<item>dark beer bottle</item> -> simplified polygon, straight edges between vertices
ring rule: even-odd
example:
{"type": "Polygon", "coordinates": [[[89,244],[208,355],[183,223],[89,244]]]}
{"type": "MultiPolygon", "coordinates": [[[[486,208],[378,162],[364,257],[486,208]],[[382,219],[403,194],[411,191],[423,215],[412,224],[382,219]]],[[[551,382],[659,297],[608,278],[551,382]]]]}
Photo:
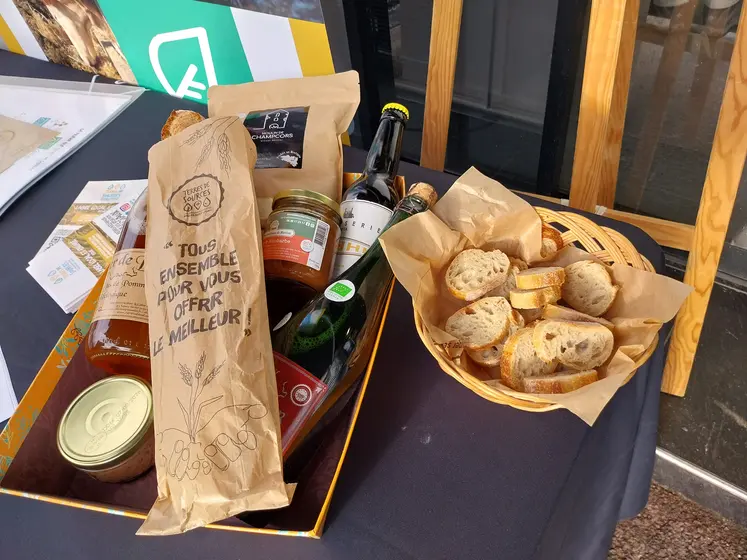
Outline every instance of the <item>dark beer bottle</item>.
{"type": "Polygon", "coordinates": [[[343,217],[340,240],[338,244],[333,277],[338,277],[363,255],[382,231],[391,216],[400,196],[396,190],[394,184],[399,164],[403,134],[410,113],[404,106],[396,103],[390,103],[384,106],[378,129],[368,154],[363,174],[344,194],[341,209],[343,217]]]}

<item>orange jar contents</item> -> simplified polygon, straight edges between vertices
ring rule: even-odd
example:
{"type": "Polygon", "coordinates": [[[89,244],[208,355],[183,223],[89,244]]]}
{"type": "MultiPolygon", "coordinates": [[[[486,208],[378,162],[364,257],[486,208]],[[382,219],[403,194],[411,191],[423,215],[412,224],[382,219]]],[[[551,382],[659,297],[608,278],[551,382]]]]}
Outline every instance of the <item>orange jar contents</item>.
{"type": "Polygon", "coordinates": [[[318,292],[324,290],[331,279],[336,251],[340,235],[342,221],[339,206],[334,200],[313,191],[294,189],[278,193],[273,200],[273,210],[267,221],[267,227],[263,236],[263,253],[271,326],[289,312],[295,312],[318,292]]]}
{"type": "Polygon", "coordinates": [[[147,189],[135,203],[125,224],[106,277],[85,343],[85,353],[91,364],[112,374],[134,374],[150,382],[150,358],[148,312],[145,297],[144,267],[147,214],[147,189]]]}

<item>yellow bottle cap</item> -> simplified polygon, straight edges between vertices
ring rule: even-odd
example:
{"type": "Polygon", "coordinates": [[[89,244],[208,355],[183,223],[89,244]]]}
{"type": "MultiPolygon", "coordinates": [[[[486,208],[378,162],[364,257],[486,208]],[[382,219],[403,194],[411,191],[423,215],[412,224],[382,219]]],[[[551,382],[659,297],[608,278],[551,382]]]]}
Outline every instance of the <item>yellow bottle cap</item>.
{"type": "Polygon", "coordinates": [[[409,120],[409,111],[404,105],[397,103],[387,103],[382,109],[382,113],[389,109],[394,109],[399,111],[404,114],[405,118],[409,120]]]}

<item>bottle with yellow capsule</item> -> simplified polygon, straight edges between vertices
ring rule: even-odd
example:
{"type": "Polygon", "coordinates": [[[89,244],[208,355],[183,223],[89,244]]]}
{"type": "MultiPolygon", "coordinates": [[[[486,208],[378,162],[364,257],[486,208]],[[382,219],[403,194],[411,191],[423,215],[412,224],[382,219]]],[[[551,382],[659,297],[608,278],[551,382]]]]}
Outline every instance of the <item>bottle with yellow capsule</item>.
{"type": "Polygon", "coordinates": [[[333,277],[338,277],[357,261],[375,241],[389,220],[400,197],[394,186],[400,159],[403,135],[409,115],[407,108],[397,103],[389,103],[384,106],[377,131],[367,157],[362,176],[346,191],[340,206],[343,218],[340,238],[336,255],[333,277]]]}

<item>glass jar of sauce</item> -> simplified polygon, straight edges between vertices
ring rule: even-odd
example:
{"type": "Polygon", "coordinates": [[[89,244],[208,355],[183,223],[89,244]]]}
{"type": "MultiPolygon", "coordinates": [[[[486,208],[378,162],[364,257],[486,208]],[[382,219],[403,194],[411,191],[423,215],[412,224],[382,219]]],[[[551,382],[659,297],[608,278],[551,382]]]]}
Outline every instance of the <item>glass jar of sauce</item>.
{"type": "Polygon", "coordinates": [[[268,296],[268,305],[271,327],[286,314],[295,312],[317,293],[325,289],[331,279],[342,220],[337,202],[317,192],[298,189],[279,192],[273,199],[273,209],[267,221],[267,227],[263,235],[263,254],[268,296]]]}

